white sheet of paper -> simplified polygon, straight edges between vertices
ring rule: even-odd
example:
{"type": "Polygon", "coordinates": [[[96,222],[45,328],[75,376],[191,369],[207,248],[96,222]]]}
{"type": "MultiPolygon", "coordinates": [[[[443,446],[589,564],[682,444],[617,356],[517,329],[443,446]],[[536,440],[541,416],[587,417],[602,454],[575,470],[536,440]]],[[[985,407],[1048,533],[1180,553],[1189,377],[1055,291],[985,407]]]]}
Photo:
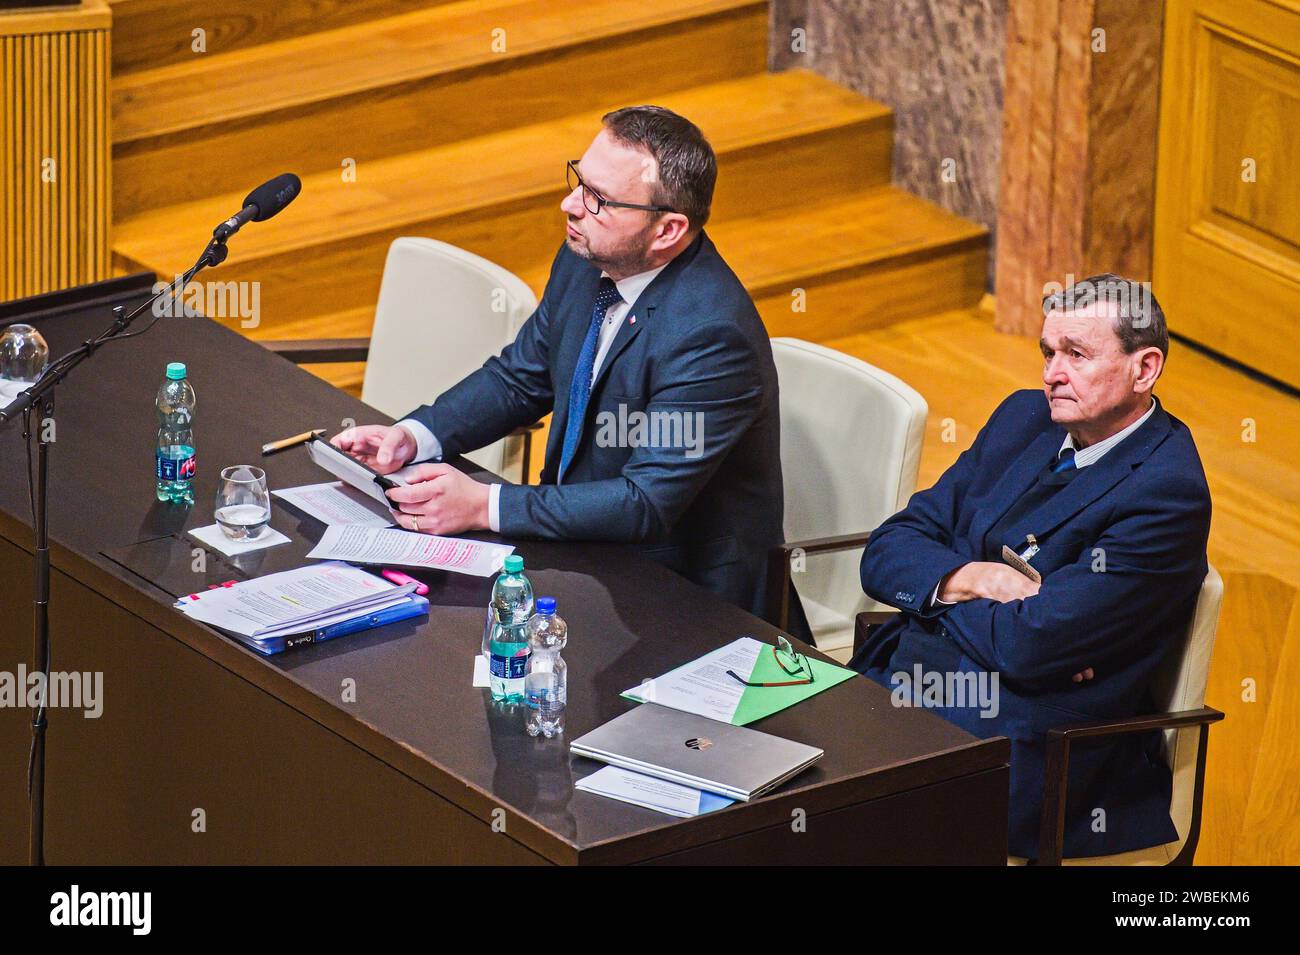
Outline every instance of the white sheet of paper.
{"type": "Polygon", "coordinates": [[[343,560],[358,563],[439,569],[479,576],[489,576],[499,571],[505,560],[514,550],[513,546],[472,540],[436,536],[393,528],[376,528],[351,525],[335,525],[327,528],[320,541],[307,556],[311,558],[343,560]]]}
{"type": "Polygon", "coordinates": [[[301,631],[347,619],[369,610],[391,605],[398,598],[414,591],[415,583],[400,587],[382,578],[341,562],[310,565],[186,596],[177,601],[176,607],[188,615],[212,626],[251,636],[267,636],[301,631]]]}
{"type": "Polygon", "coordinates": [[[11,379],[0,378],[0,408],[6,407],[23,392],[29,388],[32,382],[9,380],[11,379]]]}
{"type": "Polygon", "coordinates": [[[396,523],[392,518],[378,513],[377,503],[360,491],[341,481],[337,481],[270,491],[271,494],[327,525],[356,525],[376,527],[391,527],[396,523]]]}
{"type": "Polygon", "coordinates": [[[742,637],[685,665],[624,692],[623,696],[642,702],[652,702],[687,712],[730,723],[745,689],[743,685],[726,673],[729,668],[747,680],[765,644],[751,637],[742,637]]]}
{"type": "Polygon", "coordinates": [[[289,542],[291,539],[268,525],[257,539],[246,541],[236,541],[226,536],[220,526],[215,523],[209,526],[192,529],[187,533],[208,547],[228,556],[234,556],[289,542]]]}
{"type": "Polygon", "coordinates": [[[490,687],[490,672],[488,660],[480,653],[475,656],[474,664],[473,679],[472,685],[475,687],[490,687]]]}
{"type": "Polygon", "coordinates": [[[692,817],[730,804],[733,800],[672,782],[613,766],[607,766],[576,782],[573,788],[590,792],[678,817],[692,817]]]}

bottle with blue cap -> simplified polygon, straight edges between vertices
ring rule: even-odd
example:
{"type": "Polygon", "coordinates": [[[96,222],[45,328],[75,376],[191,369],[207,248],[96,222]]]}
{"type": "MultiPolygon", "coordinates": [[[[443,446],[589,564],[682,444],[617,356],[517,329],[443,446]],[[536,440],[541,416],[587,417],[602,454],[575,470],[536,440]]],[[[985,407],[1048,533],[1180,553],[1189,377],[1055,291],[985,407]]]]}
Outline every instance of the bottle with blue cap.
{"type": "Polygon", "coordinates": [[[560,654],[567,642],[567,623],[556,614],[556,601],[554,597],[544,596],[536,599],[536,612],[529,620],[526,628],[529,651],[528,670],[525,682],[525,694],[527,705],[525,729],[529,735],[550,738],[563,733],[567,693],[567,665],[560,654]]]}
{"type": "Polygon", "coordinates": [[[195,453],[193,431],[193,420],[195,405],[195,393],[187,377],[186,364],[172,361],[166,368],[166,377],[157,394],[156,403],[159,419],[156,448],[156,495],[159,501],[192,504],[194,500],[193,481],[195,474],[195,453]]]}

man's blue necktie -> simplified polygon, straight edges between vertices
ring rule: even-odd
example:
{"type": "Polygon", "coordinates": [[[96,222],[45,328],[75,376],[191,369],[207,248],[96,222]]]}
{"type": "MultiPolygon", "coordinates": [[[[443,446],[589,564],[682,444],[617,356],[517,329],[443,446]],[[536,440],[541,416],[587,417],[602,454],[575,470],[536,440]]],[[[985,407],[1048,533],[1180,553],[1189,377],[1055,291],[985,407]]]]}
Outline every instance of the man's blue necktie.
{"type": "Polygon", "coordinates": [[[588,331],[579,354],[571,383],[566,423],[559,470],[559,477],[563,476],[577,449],[590,396],[595,358],[598,347],[599,331],[608,309],[614,304],[622,300],[613,280],[607,276],[601,277],[588,331]]]}
{"type": "Polygon", "coordinates": [[[1075,459],[1075,449],[1067,447],[1062,449],[1056,461],[1053,465],[1052,469],[1054,473],[1060,473],[1071,470],[1076,468],[1075,459]]]}

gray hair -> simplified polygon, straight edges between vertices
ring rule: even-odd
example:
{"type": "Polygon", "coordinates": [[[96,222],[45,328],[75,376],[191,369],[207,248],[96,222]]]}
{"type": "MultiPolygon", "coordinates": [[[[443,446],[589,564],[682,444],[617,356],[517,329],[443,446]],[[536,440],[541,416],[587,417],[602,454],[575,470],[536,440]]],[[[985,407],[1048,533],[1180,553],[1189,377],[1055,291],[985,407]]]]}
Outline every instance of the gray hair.
{"type": "Polygon", "coordinates": [[[650,204],[667,206],[687,216],[691,230],[702,228],[708,220],[717,174],[717,162],[713,149],[698,127],[683,117],[665,108],[656,106],[633,106],[612,111],[602,116],[602,123],[619,142],[646,150],[655,159],[658,169],[658,181],[654,186],[650,204]]]}
{"type": "Polygon", "coordinates": [[[1117,305],[1114,329],[1124,353],[1130,354],[1142,348],[1157,347],[1166,359],[1168,355],[1169,335],[1164,313],[1148,284],[1122,278],[1114,273],[1102,273],[1082,280],[1065,289],[1043,297],[1042,306],[1044,318],[1054,311],[1072,311],[1085,308],[1097,301],[1117,305]]]}

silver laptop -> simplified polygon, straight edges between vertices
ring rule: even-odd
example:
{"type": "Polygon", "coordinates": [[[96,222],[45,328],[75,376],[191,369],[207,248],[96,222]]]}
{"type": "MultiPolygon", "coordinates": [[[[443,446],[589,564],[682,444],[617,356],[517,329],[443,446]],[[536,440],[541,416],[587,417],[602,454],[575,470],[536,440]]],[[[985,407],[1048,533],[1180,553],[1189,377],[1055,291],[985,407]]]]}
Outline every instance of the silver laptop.
{"type": "Polygon", "coordinates": [[[644,703],[571,742],[571,752],[609,764],[742,801],[760,796],[804,770],[823,755],[823,750],[753,730],[732,725],[652,703],[644,703]]]}

